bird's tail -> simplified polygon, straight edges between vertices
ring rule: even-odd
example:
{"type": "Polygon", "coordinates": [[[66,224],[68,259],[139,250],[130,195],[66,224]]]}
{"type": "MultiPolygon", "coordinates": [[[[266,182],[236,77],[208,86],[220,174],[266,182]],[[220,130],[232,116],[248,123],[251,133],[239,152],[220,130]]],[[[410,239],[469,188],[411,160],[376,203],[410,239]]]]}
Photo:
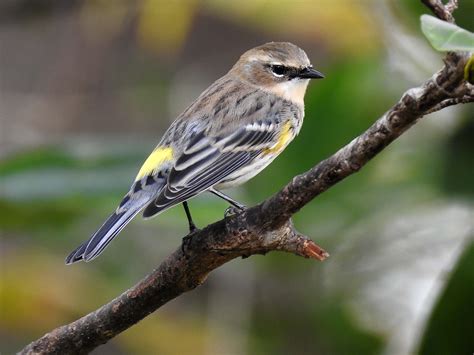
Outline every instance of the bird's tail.
{"type": "Polygon", "coordinates": [[[90,261],[98,256],[119,233],[131,220],[134,216],[142,210],[145,205],[149,203],[153,196],[144,196],[140,199],[132,201],[128,200],[127,195],[118,210],[109,217],[101,227],[101,228],[94,233],[91,238],[82,244],[72,252],[69,255],[66,259],[66,264],[71,264],[82,260],[86,261],[90,261]]]}

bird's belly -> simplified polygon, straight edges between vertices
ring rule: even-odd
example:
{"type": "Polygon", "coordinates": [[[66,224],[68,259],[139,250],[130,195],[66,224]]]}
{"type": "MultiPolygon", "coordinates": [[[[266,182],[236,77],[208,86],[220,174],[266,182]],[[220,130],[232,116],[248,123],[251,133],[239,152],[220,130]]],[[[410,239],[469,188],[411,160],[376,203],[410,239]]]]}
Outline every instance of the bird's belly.
{"type": "Polygon", "coordinates": [[[224,189],[234,187],[243,184],[249,180],[254,177],[266,167],[275,159],[278,154],[268,154],[268,155],[256,160],[251,164],[233,173],[217,184],[214,187],[218,189],[224,189]]]}

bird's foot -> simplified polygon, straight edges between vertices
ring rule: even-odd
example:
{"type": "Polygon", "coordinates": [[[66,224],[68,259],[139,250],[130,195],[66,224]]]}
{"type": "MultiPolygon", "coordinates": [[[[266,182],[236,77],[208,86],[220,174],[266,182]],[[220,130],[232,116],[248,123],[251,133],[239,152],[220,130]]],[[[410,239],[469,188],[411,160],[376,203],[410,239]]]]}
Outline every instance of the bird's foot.
{"type": "Polygon", "coordinates": [[[244,211],[245,209],[246,211],[246,206],[241,204],[237,205],[232,205],[227,208],[226,209],[224,213],[224,218],[226,218],[244,211]]]}
{"type": "Polygon", "coordinates": [[[194,234],[200,231],[194,224],[190,225],[190,233],[182,238],[181,250],[183,254],[187,257],[186,250],[188,247],[194,234]]]}
{"type": "MultiPolygon", "coordinates": [[[[192,220],[189,224],[189,232],[188,236],[194,233],[198,231],[199,230],[192,220]]],[[[187,236],[185,237],[184,238],[188,237],[187,236]]]]}

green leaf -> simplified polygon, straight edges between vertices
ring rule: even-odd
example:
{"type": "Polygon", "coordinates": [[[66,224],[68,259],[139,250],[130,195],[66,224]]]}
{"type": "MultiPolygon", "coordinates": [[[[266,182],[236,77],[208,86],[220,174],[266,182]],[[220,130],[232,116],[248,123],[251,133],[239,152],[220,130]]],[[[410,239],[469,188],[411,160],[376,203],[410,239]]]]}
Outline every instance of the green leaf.
{"type": "Polygon", "coordinates": [[[422,31],[434,48],[439,51],[474,51],[474,34],[451,23],[446,22],[429,15],[421,15],[421,27],[422,31]]]}

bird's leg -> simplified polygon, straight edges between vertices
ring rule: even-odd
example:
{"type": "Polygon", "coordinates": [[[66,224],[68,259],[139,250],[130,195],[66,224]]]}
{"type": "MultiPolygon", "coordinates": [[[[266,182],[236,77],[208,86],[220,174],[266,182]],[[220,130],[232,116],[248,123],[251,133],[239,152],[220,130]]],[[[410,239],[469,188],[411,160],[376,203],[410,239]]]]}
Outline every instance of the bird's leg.
{"type": "Polygon", "coordinates": [[[225,194],[220,191],[216,190],[213,188],[212,188],[208,191],[223,199],[228,202],[233,206],[242,211],[246,209],[246,206],[234,200],[229,196],[225,194]]]}
{"type": "Polygon", "coordinates": [[[185,249],[188,245],[191,239],[194,232],[198,230],[198,229],[192,219],[192,218],[187,201],[183,201],[183,206],[188,220],[189,226],[189,234],[182,238],[182,242],[181,249],[183,253],[184,255],[185,253],[185,249]]]}
{"type": "Polygon", "coordinates": [[[183,205],[188,221],[190,234],[191,234],[198,229],[197,228],[195,224],[192,219],[192,218],[187,201],[185,201],[184,200],[183,205]]]}
{"type": "Polygon", "coordinates": [[[229,217],[228,216],[245,210],[246,206],[234,200],[230,197],[227,195],[213,188],[212,188],[208,191],[223,199],[231,204],[226,210],[224,214],[225,217],[229,217]]]}

